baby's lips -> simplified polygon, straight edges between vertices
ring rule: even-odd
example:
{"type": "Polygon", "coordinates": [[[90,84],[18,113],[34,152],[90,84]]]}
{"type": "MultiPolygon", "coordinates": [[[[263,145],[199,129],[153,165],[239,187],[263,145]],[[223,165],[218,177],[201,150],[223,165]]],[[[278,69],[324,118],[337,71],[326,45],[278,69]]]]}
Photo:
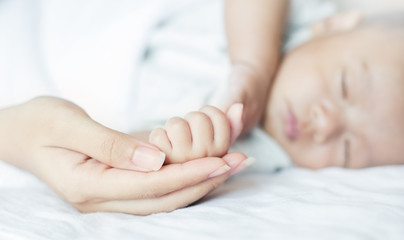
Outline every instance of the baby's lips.
{"type": "Polygon", "coordinates": [[[241,133],[242,131],[243,126],[242,119],[244,105],[240,103],[236,103],[232,105],[231,105],[226,115],[229,120],[231,127],[231,143],[233,143],[241,133]]]}

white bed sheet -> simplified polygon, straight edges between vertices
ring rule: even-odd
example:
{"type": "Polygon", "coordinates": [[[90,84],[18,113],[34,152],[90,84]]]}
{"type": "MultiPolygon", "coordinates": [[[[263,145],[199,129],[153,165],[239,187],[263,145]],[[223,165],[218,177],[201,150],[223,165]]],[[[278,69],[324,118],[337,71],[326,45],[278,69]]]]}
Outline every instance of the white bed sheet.
{"type": "Polygon", "coordinates": [[[101,213],[81,214],[57,196],[45,185],[34,177],[11,167],[0,164],[0,239],[124,239],[286,239],[367,239],[404,239],[404,166],[381,167],[361,170],[348,170],[336,168],[313,171],[292,167],[273,174],[259,171],[249,171],[232,178],[195,205],[168,213],[161,213],[148,216],[137,216],[115,213],[101,213]]]}
{"type": "MultiPolygon", "coordinates": [[[[197,0],[153,1],[97,1],[63,1],[64,7],[60,9],[66,15],[57,15],[56,1],[36,1],[2,0],[0,4],[0,74],[0,106],[25,100],[38,94],[48,94],[59,95],[73,100],[87,109],[94,118],[109,126],[123,130],[144,127],[146,122],[158,123],[162,119],[191,110],[207,101],[207,93],[218,88],[218,81],[226,76],[227,63],[223,54],[219,51],[223,45],[223,37],[210,37],[221,32],[222,26],[203,27],[207,19],[195,20],[195,16],[203,16],[203,11],[219,13],[218,1],[197,0]],[[187,86],[167,94],[162,91],[152,91],[148,82],[163,83],[172,81],[204,81],[204,89],[187,86]],[[188,105],[174,105],[172,97],[186,90],[190,91],[189,97],[198,96],[199,100],[187,101],[188,105]],[[96,100],[106,88],[114,91],[101,99],[109,104],[94,104],[93,99],[83,98],[80,94],[85,88],[96,100]],[[144,64],[139,63],[149,39],[151,43],[151,56],[144,64]],[[93,90],[94,80],[102,82],[111,76],[117,76],[113,86],[106,83],[93,90]],[[88,12],[94,21],[103,23],[95,26],[80,24],[80,19],[85,22],[88,12]],[[132,125],[136,117],[143,114],[151,117],[142,123],[132,125]],[[156,93],[169,105],[159,105],[156,99],[146,99],[156,93]],[[145,3],[143,15],[134,15],[130,12],[145,3]],[[150,112],[150,108],[142,108],[147,101],[154,103],[157,110],[150,112]],[[66,20],[69,12],[76,12],[77,16],[72,23],[66,20]],[[119,89],[133,79],[138,79],[132,87],[119,89]],[[142,31],[130,32],[129,26],[142,26],[142,31]],[[101,45],[107,53],[107,59],[98,53],[101,45]],[[173,19],[170,28],[164,28],[165,20],[173,19]],[[160,23],[162,31],[156,33],[152,32],[160,23]],[[65,79],[75,79],[68,85],[63,85],[65,79]],[[188,13],[175,18],[181,9],[188,13]],[[76,6],[82,6],[82,11],[77,11],[76,6]],[[81,92],[76,92],[77,85],[81,87],[81,92]],[[90,80],[87,86],[79,85],[90,80]],[[28,78],[25,83],[21,88],[21,82],[28,78]],[[120,99],[115,98],[121,90],[120,99]],[[125,93],[133,97],[124,98],[125,93]],[[114,120],[108,116],[119,116],[114,120]],[[186,27],[192,24],[196,29],[186,27]]],[[[0,162],[0,239],[230,239],[404,239],[404,166],[381,167],[359,170],[348,170],[335,168],[313,171],[289,166],[280,171],[275,171],[280,167],[287,166],[288,162],[279,147],[260,130],[255,129],[249,138],[237,142],[234,148],[257,158],[258,162],[245,172],[232,178],[195,205],[168,213],[161,213],[148,216],[137,216],[115,213],[102,213],[82,214],[62,200],[37,178],[25,172],[0,162]]],[[[298,28],[294,35],[302,39],[308,36],[298,23],[323,17],[335,11],[335,6],[326,0],[294,1],[295,14],[300,13],[291,23],[291,27],[298,28]],[[300,4],[309,4],[318,11],[314,13],[303,11],[300,4]]],[[[292,38],[286,48],[297,44],[292,38]]]]}

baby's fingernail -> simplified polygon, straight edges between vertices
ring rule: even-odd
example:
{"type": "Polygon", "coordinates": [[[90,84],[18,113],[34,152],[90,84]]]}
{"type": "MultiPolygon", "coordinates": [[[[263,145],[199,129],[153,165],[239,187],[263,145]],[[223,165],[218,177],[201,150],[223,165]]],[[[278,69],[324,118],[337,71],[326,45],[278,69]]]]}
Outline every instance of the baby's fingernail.
{"type": "Polygon", "coordinates": [[[231,175],[234,175],[240,172],[246,168],[251,165],[256,161],[255,158],[250,157],[246,159],[240,164],[240,165],[231,172],[231,175]]]}
{"type": "Polygon", "coordinates": [[[212,178],[223,174],[227,172],[232,168],[227,165],[224,165],[222,166],[209,175],[209,178],[212,178]]]}
{"type": "Polygon", "coordinates": [[[162,152],[158,150],[142,146],[138,146],[135,150],[132,160],[133,164],[140,168],[155,171],[159,170],[162,166],[164,162],[165,158],[165,154],[162,152]]]}

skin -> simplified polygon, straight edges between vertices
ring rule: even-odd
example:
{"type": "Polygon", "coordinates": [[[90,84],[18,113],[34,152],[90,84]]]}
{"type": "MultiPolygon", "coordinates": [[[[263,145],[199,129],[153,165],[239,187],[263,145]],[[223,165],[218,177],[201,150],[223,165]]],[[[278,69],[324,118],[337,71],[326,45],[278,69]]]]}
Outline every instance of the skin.
{"type": "Polygon", "coordinates": [[[259,122],[263,115],[270,85],[279,63],[280,55],[280,45],[282,41],[282,36],[286,19],[289,1],[285,0],[255,0],[253,5],[250,1],[240,0],[225,0],[225,16],[226,32],[228,44],[228,51],[232,67],[228,79],[228,88],[226,97],[221,108],[225,113],[233,103],[240,103],[244,105],[242,118],[243,126],[242,132],[246,133],[259,122]]]}
{"type": "Polygon", "coordinates": [[[243,106],[240,104],[235,104],[230,107],[229,112],[225,113],[216,107],[210,106],[205,106],[198,111],[187,114],[185,118],[175,117],[168,120],[164,128],[157,128],[152,131],[149,136],[149,142],[163,151],[166,155],[166,164],[177,163],[183,163],[196,158],[205,157],[221,157],[226,154],[231,145],[240,134],[243,127],[241,123],[242,122],[243,106]]]}
{"type": "Polygon", "coordinates": [[[297,165],[314,169],[333,166],[352,168],[359,168],[395,164],[404,164],[403,152],[404,146],[404,69],[404,45],[402,41],[404,34],[402,28],[385,25],[366,25],[347,31],[338,32],[319,37],[291,52],[286,56],[280,68],[268,100],[264,124],[264,129],[277,140],[297,165]],[[290,112],[296,117],[296,125],[291,121],[290,112]]]}
{"type": "Polygon", "coordinates": [[[130,159],[140,146],[156,149],[156,147],[140,141],[129,135],[104,127],[89,117],[84,110],[72,103],[59,98],[49,97],[38,97],[23,104],[0,110],[0,159],[32,173],[42,180],[62,198],[82,212],[94,212],[103,211],[120,212],[143,215],[159,212],[165,212],[186,206],[201,198],[222,183],[232,175],[242,170],[243,163],[247,158],[241,153],[226,154],[220,157],[209,157],[193,159],[185,163],[171,164],[162,167],[157,171],[140,171],[136,165],[130,159]]]}
{"type": "MultiPolygon", "coordinates": [[[[356,26],[355,21],[359,18],[347,15],[327,19],[334,24],[325,24],[333,29],[320,28],[316,27],[318,37],[290,53],[285,58],[280,68],[267,103],[267,110],[263,124],[264,129],[282,146],[297,165],[308,168],[315,169],[330,167],[362,168],[383,165],[404,164],[403,152],[404,146],[404,93],[404,46],[402,42],[404,31],[390,24],[356,26]],[[296,118],[295,125],[290,119],[290,111],[296,118]],[[339,27],[337,22],[343,22],[339,27]],[[338,21],[342,17],[345,21],[338,21]]],[[[205,138],[218,131],[227,135],[219,127],[228,128],[228,124],[218,125],[212,129],[209,122],[204,123],[195,119],[183,119],[184,131],[168,136],[163,134],[167,141],[173,142],[183,134],[188,134],[190,139],[205,138]],[[194,135],[188,127],[196,124],[192,121],[198,121],[198,126],[206,130],[194,135]]],[[[209,141],[190,148],[191,140],[185,144],[177,144],[172,147],[183,150],[182,155],[191,154],[197,149],[218,146],[209,141]]],[[[228,147],[226,139],[221,145],[219,152],[227,152],[228,147]]],[[[171,161],[185,161],[188,159],[171,156],[171,161]]],[[[166,131],[171,131],[172,125],[166,124],[166,131]]],[[[224,112],[216,111],[216,115],[224,116],[224,112]]],[[[162,143],[154,142],[158,147],[162,143]]],[[[210,151],[205,151],[207,157],[210,151]]]]}
{"type": "Polygon", "coordinates": [[[199,156],[213,156],[220,157],[228,151],[230,144],[241,134],[247,132],[258,123],[264,113],[270,85],[279,63],[281,41],[288,10],[289,0],[275,0],[271,1],[263,0],[254,1],[254,5],[245,0],[226,0],[225,5],[225,19],[228,44],[228,51],[232,67],[228,79],[228,91],[220,110],[213,107],[206,107],[197,112],[190,113],[184,119],[176,117],[169,120],[164,127],[153,130],[150,135],[149,142],[160,148],[166,155],[166,163],[182,163],[199,156]],[[239,104],[242,108],[234,109],[234,104],[239,104]]]}
{"type": "MultiPolygon", "coordinates": [[[[159,129],[152,132],[150,139],[157,147],[140,141],[126,134],[111,130],[95,122],[79,107],[62,99],[41,97],[21,105],[0,110],[0,158],[16,166],[31,172],[48,184],[55,192],[82,212],[108,211],[144,214],[173,210],[187,205],[199,199],[234,174],[251,164],[251,160],[240,153],[227,154],[230,144],[243,130],[243,106],[234,112],[229,109],[226,113],[209,106],[189,115],[185,119],[175,118],[169,121],[164,129],[159,129]],[[166,165],[156,172],[142,169],[132,162],[133,154],[140,146],[163,150],[167,153],[166,165]]],[[[341,166],[357,168],[389,164],[404,164],[401,158],[404,145],[404,96],[404,73],[401,69],[404,63],[403,33],[395,28],[364,27],[354,31],[330,35],[313,41],[289,54],[284,61],[272,89],[263,126],[284,148],[298,165],[310,168],[319,168],[331,166],[341,166]],[[288,113],[289,106],[298,119],[292,140],[285,136],[285,117],[288,113]],[[345,75],[343,84],[340,77],[345,75]]]]}

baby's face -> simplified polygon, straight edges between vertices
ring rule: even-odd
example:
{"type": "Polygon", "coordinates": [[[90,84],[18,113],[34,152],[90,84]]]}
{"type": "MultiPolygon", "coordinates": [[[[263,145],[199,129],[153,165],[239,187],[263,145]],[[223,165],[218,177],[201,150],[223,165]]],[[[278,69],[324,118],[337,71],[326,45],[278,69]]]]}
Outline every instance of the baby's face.
{"type": "Polygon", "coordinates": [[[404,54],[403,31],[396,29],[381,29],[374,27],[365,27],[353,31],[316,39],[297,49],[286,56],[272,88],[265,120],[264,127],[282,146],[297,165],[314,169],[331,166],[358,168],[390,164],[404,164],[404,54]]]}

